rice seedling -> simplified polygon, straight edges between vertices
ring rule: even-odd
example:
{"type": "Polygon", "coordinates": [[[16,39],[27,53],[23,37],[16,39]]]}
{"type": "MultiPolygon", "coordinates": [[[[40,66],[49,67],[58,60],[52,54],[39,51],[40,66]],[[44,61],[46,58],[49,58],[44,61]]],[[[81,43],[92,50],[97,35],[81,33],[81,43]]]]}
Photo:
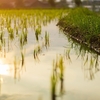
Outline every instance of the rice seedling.
{"type": "Polygon", "coordinates": [[[33,53],[34,59],[39,61],[39,57],[38,57],[42,50],[41,49],[40,45],[38,44],[34,49],[33,53]]]}
{"type": "Polygon", "coordinates": [[[41,28],[37,28],[35,31],[36,40],[38,41],[39,40],[39,36],[41,33],[41,28]]]}
{"type": "Polygon", "coordinates": [[[56,63],[58,63],[53,60],[53,68],[51,78],[51,94],[52,100],[56,100],[56,94],[57,82],[57,78],[58,80],[57,75],[57,70],[56,66],[57,68],[56,63]]]}
{"type": "Polygon", "coordinates": [[[59,66],[60,74],[59,74],[61,85],[60,84],[60,89],[61,95],[64,91],[64,60],[62,55],[60,55],[59,62],[59,66]]]}
{"type": "Polygon", "coordinates": [[[56,100],[56,87],[57,81],[55,75],[54,77],[54,72],[53,75],[51,77],[51,88],[52,92],[51,90],[52,98],[52,100],[56,100]]]}
{"type": "Polygon", "coordinates": [[[67,50],[65,50],[64,53],[65,59],[70,62],[72,62],[70,56],[70,51],[72,50],[69,49],[67,50]]]}
{"type": "Polygon", "coordinates": [[[47,31],[45,31],[45,47],[48,48],[49,46],[49,33],[48,35],[47,31]]]}
{"type": "Polygon", "coordinates": [[[23,48],[23,34],[20,34],[20,38],[19,36],[20,42],[20,48],[24,49],[23,48]]]}
{"type": "Polygon", "coordinates": [[[3,30],[0,34],[0,40],[3,45],[3,41],[4,33],[3,30]]]}
{"type": "Polygon", "coordinates": [[[9,28],[9,32],[8,30],[9,34],[9,37],[11,41],[14,39],[14,32],[12,28],[9,28]]]}
{"type": "Polygon", "coordinates": [[[22,61],[21,65],[23,68],[24,65],[24,55],[22,51],[21,54],[22,61]]]}
{"type": "Polygon", "coordinates": [[[35,48],[33,52],[34,59],[38,58],[37,52],[35,48]]]}
{"type": "Polygon", "coordinates": [[[18,36],[18,28],[16,26],[15,30],[16,28],[16,36],[18,36]]]}
{"type": "Polygon", "coordinates": [[[23,44],[24,46],[27,42],[27,31],[23,32],[23,44]]]}
{"type": "Polygon", "coordinates": [[[59,84],[58,83],[60,82],[60,95],[61,97],[64,92],[64,59],[62,55],[57,55],[56,58],[56,60],[53,60],[53,69],[51,77],[51,85],[52,89],[51,87],[52,100],[56,100],[56,95],[57,97],[56,91],[57,87],[59,84]]]}
{"type": "Polygon", "coordinates": [[[5,41],[3,42],[4,46],[4,57],[6,57],[6,44],[4,43],[6,43],[5,40],[6,39],[2,40],[5,41]]]}
{"type": "Polygon", "coordinates": [[[25,50],[22,52],[21,50],[21,68],[22,70],[25,64],[25,50]]]}

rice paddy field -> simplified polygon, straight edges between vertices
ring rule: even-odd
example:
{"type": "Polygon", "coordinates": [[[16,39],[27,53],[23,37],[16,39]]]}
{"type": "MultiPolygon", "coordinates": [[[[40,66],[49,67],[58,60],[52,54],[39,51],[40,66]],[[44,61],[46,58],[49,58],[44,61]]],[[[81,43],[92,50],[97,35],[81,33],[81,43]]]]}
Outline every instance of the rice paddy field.
{"type": "Polygon", "coordinates": [[[31,10],[0,10],[0,100],[100,100],[100,94],[99,96],[100,90],[100,79],[99,64],[100,60],[99,55],[93,52],[83,45],[80,45],[65,35],[63,31],[57,26],[56,25],[59,21],[62,18],[68,14],[70,10],[62,9],[51,9],[53,10],[48,9],[44,10],[44,9],[35,10],[37,9],[31,10]]]}

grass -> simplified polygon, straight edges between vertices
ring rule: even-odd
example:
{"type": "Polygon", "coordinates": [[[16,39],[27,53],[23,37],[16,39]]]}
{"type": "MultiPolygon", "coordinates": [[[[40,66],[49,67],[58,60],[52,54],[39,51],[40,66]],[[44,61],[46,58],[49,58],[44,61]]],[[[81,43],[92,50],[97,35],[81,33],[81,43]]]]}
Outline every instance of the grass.
{"type": "Polygon", "coordinates": [[[73,36],[74,36],[75,39],[80,41],[81,43],[85,42],[84,43],[88,44],[89,47],[98,48],[100,47],[100,33],[99,35],[100,31],[100,18],[99,14],[93,12],[85,8],[77,8],[73,9],[69,10],[69,11],[67,16],[62,18],[59,22],[58,24],[64,28],[64,31],[67,31],[68,33],[69,34],[73,36]]]}

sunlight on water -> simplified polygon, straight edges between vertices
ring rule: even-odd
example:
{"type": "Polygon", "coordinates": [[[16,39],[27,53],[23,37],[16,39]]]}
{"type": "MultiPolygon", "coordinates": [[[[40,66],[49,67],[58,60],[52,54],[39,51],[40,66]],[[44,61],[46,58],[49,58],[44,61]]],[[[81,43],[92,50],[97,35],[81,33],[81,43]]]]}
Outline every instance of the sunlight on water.
{"type": "Polygon", "coordinates": [[[4,64],[2,60],[0,60],[0,75],[8,75],[9,73],[8,69],[9,71],[9,65],[5,64],[4,64]]]}

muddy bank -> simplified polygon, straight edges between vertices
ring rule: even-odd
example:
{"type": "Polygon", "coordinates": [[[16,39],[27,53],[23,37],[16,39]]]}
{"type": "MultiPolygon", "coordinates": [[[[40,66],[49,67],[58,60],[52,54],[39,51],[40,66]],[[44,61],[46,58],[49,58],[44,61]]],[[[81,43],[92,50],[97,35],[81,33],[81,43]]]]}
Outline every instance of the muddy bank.
{"type": "Polygon", "coordinates": [[[57,26],[61,28],[62,31],[63,29],[64,33],[64,34],[68,35],[71,39],[79,43],[79,44],[83,44],[84,45],[91,50],[96,53],[100,55],[100,35],[96,36],[95,35],[93,36],[88,40],[85,39],[85,34],[88,34],[86,33],[82,33],[80,29],[79,28],[66,23],[66,22],[62,20],[58,22],[57,25],[57,26]]]}

